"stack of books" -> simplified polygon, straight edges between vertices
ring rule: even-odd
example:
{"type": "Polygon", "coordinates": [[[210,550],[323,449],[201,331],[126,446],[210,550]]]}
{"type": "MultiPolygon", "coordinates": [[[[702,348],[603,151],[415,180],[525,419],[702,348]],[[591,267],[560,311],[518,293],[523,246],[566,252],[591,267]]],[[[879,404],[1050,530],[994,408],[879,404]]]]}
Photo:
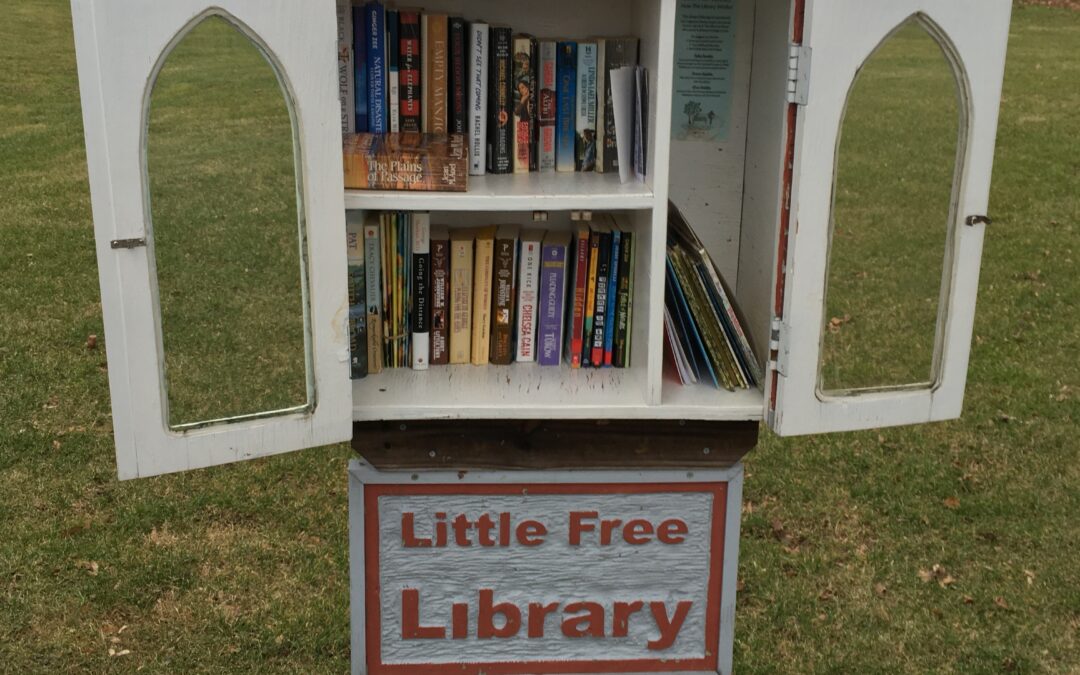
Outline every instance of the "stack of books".
{"type": "Polygon", "coordinates": [[[382,212],[369,215],[363,224],[350,212],[347,236],[349,258],[350,334],[352,378],[360,378],[390,368],[427,369],[431,366],[470,364],[477,366],[535,362],[541,366],[600,367],[623,368],[629,366],[636,238],[609,214],[577,219],[572,230],[524,228],[514,224],[454,229],[431,224],[428,212],[382,212]]]}
{"type": "Polygon", "coordinates": [[[731,390],[759,387],[762,382],[762,372],[737,315],[737,311],[713,261],[696,235],[676,207],[669,205],[664,322],[667,353],[683,385],[705,383],[731,390]]]}
{"type": "MultiPolygon", "coordinates": [[[[460,135],[467,146],[468,175],[558,171],[589,171],[619,173],[623,180],[632,174],[644,180],[646,159],[648,80],[645,70],[638,65],[638,38],[538,39],[505,26],[409,9],[387,9],[377,0],[355,5],[348,0],[338,0],[339,82],[343,134],[435,134],[438,143],[450,142],[443,137],[460,135]]],[[[416,180],[416,185],[364,185],[376,189],[454,189],[416,180]]],[[[371,144],[369,140],[347,139],[347,144],[371,144]]]]}

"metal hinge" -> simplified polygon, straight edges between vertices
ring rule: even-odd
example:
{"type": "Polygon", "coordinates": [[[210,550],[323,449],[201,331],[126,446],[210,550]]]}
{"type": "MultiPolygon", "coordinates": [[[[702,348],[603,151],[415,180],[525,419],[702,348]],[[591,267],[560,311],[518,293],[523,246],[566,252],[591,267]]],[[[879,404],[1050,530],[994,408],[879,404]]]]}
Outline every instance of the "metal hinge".
{"type": "Polygon", "coordinates": [[[789,48],[789,65],[786,102],[804,106],[807,104],[812,51],[809,46],[796,45],[792,44],[789,48]]]}
{"type": "Polygon", "coordinates": [[[776,358],[769,361],[769,367],[780,375],[786,377],[788,372],[788,342],[787,338],[788,326],[778,317],[774,317],[771,323],[769,349],[769,354],[776,353],[776,358]]]}
{"type": "Polygon", "coordinates": [[[112,249],[131,249],[146,246],[146,240],[143,236],[138,238],[119,239],[111,240],[110,245],[112,249]]]}

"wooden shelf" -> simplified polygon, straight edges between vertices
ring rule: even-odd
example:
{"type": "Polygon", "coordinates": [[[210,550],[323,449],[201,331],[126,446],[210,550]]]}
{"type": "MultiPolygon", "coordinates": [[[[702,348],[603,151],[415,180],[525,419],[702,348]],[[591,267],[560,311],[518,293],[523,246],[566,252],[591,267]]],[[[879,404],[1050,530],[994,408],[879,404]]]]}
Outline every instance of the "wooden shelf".
{"type": "Polygon", "coordinates": [[[501,211],[570,210],[632,210],[651,209],[656,205],[652,188],[647,184],[635,181],[621,184],[617,174],[577,173],[540,173],[470,176],[467,192],[428,192],[345,190],[345,208],[352,210],[501,211]]]}

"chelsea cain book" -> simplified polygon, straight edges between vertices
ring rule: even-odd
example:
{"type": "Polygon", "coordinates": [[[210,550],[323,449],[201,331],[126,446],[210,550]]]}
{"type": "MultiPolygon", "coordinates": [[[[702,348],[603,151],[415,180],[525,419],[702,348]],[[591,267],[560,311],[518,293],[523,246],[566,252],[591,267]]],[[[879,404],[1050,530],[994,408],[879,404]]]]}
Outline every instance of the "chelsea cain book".
{"type": "Polygon", "coordinates": [[[508,365],[513,362],[514,351],[513,346],[514,331],[516,259],[519,225],[499,225],[495,236],[492,290],[493,300],[490,362],[496,365],[508,365]]]}
{"type": "Polygon", "coordinates": [[[577,78],[577,109],[575,155],[575,171],[594,171],[596,159],[596,125],[597,113],[596,78],[597,62],[595,42],[579,42],[578,47],[577,78]]]}
{"type": "Polygon", "coordinates": [[[423,112],[423,131],[427,133],[447,133],[449,57],[448,50],[448,17],[444,14],[421,14],[421,47],[422,53],[421,72],[422,92],[421,105],[423,112]]]}
{"type": "Polygon", "coordinates": [[[399,133],[401,134],[366,134],[344,135],[343,146],[345,187],[354,189],[428,191],[465,191],[467,187],[467,164],[464,135],[399,133]]]}
{"type": "Polygon", "coordinates": [[[364,225],[364,250],[366,282],[368,372],[373,373],[381,373],[383,360],[382,312],[381,255],[380,229],[377,215],[373,214],[364,225]]]}
{"type": "Polygon", "coordinates": [[[445,365],[449,362],[450,266],[450,241],[448,229],[443,225],[433,225],[430,229],[431,273],[431,313],[430,332],[431,352],[429,362],[433,365],[445,365]]]}
{"type": "Polygon", "coordinates": [[[468,364],[471,360],[471,340],[475,229],[453,229],[450,238],[450,351],[449,364],[468,364]]]}
{"type": "Polygon", "coordinates": [[[529,229],[521,232],[520,241],[520,261],[518,267],[517,314],[517,341],[515,362],[531,362],[536,360],[536,344],[541,254],[545,231],[538,229],[529,229]]]}
{"type": "Polygon", "coordinates": [[[535,151],[534,134],[536,111],[534,100],[535,86],[536,40],[528,35],[516,35],[513,39],[513,173],[526,173],[533,169],[535,151]]]}
{"type": "Polygon", "coordinates": [[[631,37],[609,38],[598,40],[597,46],[598,58],[597,78],[598,108],[598,127],[596,171],[618,173],[617,139],[612,98],[610,72],[621,67],[636,66],[638,62],[638,39],[631,37]]]}
{"type": "Polygon", "coordinates": [[[489,120],[488,129],[487,168],[490,173],[499,174],[511,173],[513,169],[512,149],[512,53],[512,30],[506,26],[490,26],[490,57],[488,103],[489,120]]]}
{"type": "Polygon", "coordinates": [[[468,107],[469,111],[469,175],[482,175],[486,174],[488,102],[489,25],[485,23],[475,22],[469,25],[469,63],[468,67],[469,85],[468,107]]]}
{"type": "Polygon", "coordinates": [[[494,245],[497,226],[486,226],[476,230],[473,280],[471,360],[473,365],[485,365],[489,363],[491,338],[492,291],[494,259],[494,245]]]}
{"type": "Polygon", "coordinates": [[[561,41],[557,43],[556,66],[557,81],[556,92],[555,166],[558,172],[573,172],[575,167],[576,118],[577,52],[577,43],[572,41],[561,41]]]}
{"type": "Polygon", "coordinates": [[[422,127],[421,90],[420,20],[418,12],[411,10],[401,10],[399,14],[399,41],[397,47],[399,51],[399,124],[401,132],[420,132],[422,127]]]}
{"type": "Polygon", "coordinates": [[[536,88],[538,92],[537,120],[537,150],[539,172],[555,171],[556,113],[556,42],[549,40],[541,40],[538,45],[539,63],[538,62],[536,88]]]}
{"type": "Polygon", "coordinates": [[[367,372],[366,299],[366,281],[362,226],[350,217],[347,222],[347,240],[348,294],[349,309],[348,314],[348,329],[350,352],[350,372],[352,380],[365,377],[367,372]]]}
{"type": "Polygon", "coordinates": [[[426,370],[429,364],[430,346],[431,291],[430,284],[430,214],[423,212],[413,212],[411,226],[412,244],[412,304],[411,321],[412,343],[412,369],[417,370],[426,370]]]}
{"type": "Polygon", "coordinates": [[[448,132],[455,134],[467,134],[466,73],[467,46],[466,21],[460,17],[450,17],[448,25],[449,49],[449,79],[448,132]]]}

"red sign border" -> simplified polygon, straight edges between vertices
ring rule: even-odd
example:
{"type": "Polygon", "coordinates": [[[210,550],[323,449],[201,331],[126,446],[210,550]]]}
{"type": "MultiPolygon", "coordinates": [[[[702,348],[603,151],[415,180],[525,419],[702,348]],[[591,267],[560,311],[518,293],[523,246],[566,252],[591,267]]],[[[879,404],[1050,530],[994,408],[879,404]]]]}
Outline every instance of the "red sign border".
{"type": "Polygon", "coordinates": [[[484,484],[364,484],[365,600],[366,611],[365,632],[366,659],[369,675],[513,675],[534,674],[671,672],[693,670],[715,672],[718,666],[719,633],[728,482],[684,483],[562,483],[544,484],[522,483],[484,484]],[[523,493],[557,495],[686,493],[705,492],[713,494],[710,570],[706,611],[706,657],[698,659],[635,659],[604,661],[545,661],[397,664],[384,664],[381,660],[381,612],[379,570],[378,499],[383,496],[418,495],[514,495],[523,493]]]}

